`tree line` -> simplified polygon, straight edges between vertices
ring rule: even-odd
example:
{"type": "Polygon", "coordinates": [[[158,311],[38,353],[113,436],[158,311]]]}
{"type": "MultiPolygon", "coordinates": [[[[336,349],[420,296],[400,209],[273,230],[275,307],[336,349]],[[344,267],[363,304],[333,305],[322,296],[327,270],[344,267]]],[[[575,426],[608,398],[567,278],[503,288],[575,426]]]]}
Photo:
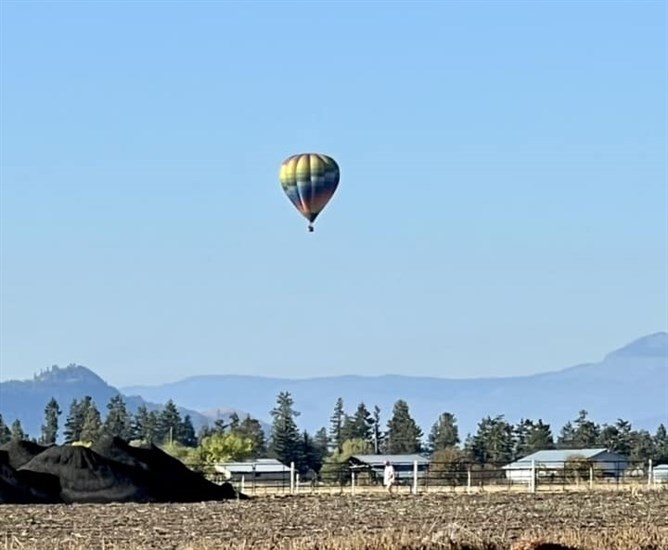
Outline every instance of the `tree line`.
{"type": "MultiPolygon", "coordinates": [[[[475,432],[461,439],[455,414],[445,411],[435,420],[425,440],[423,432],[411,415],[408,403],[400,399],[395,402],[389,418],[383,425],[378,405],[371,410],[361,401],[352,412],[347,412],[343,399],[337,399],[327,425],[312,434],[298,427],[299,412],[295,410],[293,396],[288,392],[280,392],[271,413],[271,433],[266,435],[259,420],[247,415],[243,420],[234,412],[227,422],[218,420],[196,432],[189,414],[182,417],[172,399],[161,410],[149,410],[143,405],[134,413],[129,413],[122,395],[115,395],[107,402],[105,419],[90,395],[71,402],[62,428],[63,442],[90,444],[105,434],[159,445],[191,466],[203,468],[216,462],[225,462],[272,456],[288,466],[292,462],[301,474],[337,474],[353,454],[393,454],[432,453],[432,462],[445,468],[464,464],[501,466],[539,450],[603,447],[626,456],[632,464],[645,464],[650,458],[656,464],[668,461],[668,436],[665,424],[661,424],[654,433],[634,429],[628,421],[621,419],[612,424],[599,424],[592,420],[586,410],[581,410],[576,418],[566,423],[555,436],[550,425],[540,420],[523,419],[514,425],[502,416],[482,418],[475,432]]],[[[12,439],[29,439],[45,445],[56,443],[60,429],[61,408],[56,399],[51,397],[44,410],[44,420],[39,438],[30,438],[17,419],[9,427],[0,416],[0,445],[12,439]]]]}

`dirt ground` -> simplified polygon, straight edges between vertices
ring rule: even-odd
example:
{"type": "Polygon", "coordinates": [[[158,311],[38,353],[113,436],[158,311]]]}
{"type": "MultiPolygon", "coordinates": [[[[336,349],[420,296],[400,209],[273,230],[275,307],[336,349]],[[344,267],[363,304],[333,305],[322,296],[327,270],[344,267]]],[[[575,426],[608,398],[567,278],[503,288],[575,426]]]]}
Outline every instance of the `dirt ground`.
{"type": "Polygon", "coordinates": [[[0,549],[41,548],[45,549],[121,547],[172,550],[196,547],[225,548],[251,548],[253,543],[305,537],[314,538],[380,533],[388,530],[407,531],[418,537],[444,529],[457,529],[482,538],[512,541],[528,531],[542,530],[556,532],[566,529],[599,532],[649,526],[668,531],[668,491],[652,491],[643,493],[619,492],[532,494],[499,493],[464,495],[433,494],[421,495],[371,495],[259,497],[249,501],[229,501],[220,503],[139,505],[135,504],[83,505],[0,506],[0,549]]]}

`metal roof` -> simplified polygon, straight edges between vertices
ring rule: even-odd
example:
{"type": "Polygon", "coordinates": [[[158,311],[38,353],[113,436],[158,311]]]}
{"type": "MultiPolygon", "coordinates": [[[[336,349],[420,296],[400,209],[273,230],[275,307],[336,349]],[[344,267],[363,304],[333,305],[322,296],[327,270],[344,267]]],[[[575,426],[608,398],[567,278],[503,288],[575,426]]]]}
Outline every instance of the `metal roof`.
{"type": "Polygon", "coordinates": [[[258,473],[256,474],[266,473],[289,472],[290,468],[279,461],[275,459],[259,459],[252,461],[221,463],[215,464],[215,470],[221,473],[227,472],[236,473],[258,473]]]}
{"type": "Polygon", "coordinates": [[[428,464],[430,460],[419,454],[381,454],[377,455],[373,454],[358,454],[351,457],[358,461],[363,462],[372,466],[384,466],[385,461],[389,461],[394,466],[412,464],[416,461],[420,464],[428,464]]]}
{"type": "MultiPolygon", "coordinates": [[[[506,466],[503,468],[525,468],[530,465],[532,461],[548,464],[553,463],[563,463],[574,457],[583,457],[586,459],[591,459],[603,453],[608,453],[607,448],[590,448],[588,449],[571,449],[541,450],[529,455],[506,466]]],[[[609,454],[618,456],[620,461],[626,458],[617,453],[609,453],[609,454]]]]}

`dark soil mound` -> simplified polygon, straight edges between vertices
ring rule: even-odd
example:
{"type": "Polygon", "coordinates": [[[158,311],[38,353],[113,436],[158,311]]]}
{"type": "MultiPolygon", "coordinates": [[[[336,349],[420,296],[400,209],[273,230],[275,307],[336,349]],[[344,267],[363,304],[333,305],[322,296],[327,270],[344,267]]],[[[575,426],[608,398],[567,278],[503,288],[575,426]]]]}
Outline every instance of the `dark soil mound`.
{"type": "Polygon", "coordinates": [[[238,494],[229,483],[219,485],[209,481],[200,474],[190,469],[180,461],[153,445],[146,445],[139,447],[132,446],[119,437],[103,436],[92,448],[95,452],[108,459],[139,470],[143,473],[143,478],[153,489],[163,502],[195,502],[242,498],[249,498],[244,495],[238,494]]]}
{"type": "Polygon", "coordinates": [[[9,459],[7,451],[0,451],[0,504],[19,503],[32,503],[30,492],[24,487],[20,483],[16,477],[15,472],[9,465],[9,459]]]}
{"type": "Polygon", "coordinates": [[[18,469],[18,475],[34,476],[34,474],[51,474],[57,477],[60,483],[60,496],[64,502],[71,503],[147,502],[156,502],[159,498],[138,472],[121,463],[109,460],[88,448],[81,446],[52,446],[35,457],[29,462],[18,469]]]}
{"type": "Polygon", "coordinates": [[[0,451],[6,451],[9,458],[9,465],[16,470],[31,460],[36,456],[46,450],[49,446],[43,446],[31,441],[23,440],[11,440],[0,447],[0,451]]]}
{"type": "Polygon", "coordinates": [[[57,477],[47,474],[39,474],[30,472],[20,473],[13,469],[9,463],[9,455],[7,451],[0,451],[0,504],[26,504],[55,503],[60,502],[60,485],[57,477]]]}

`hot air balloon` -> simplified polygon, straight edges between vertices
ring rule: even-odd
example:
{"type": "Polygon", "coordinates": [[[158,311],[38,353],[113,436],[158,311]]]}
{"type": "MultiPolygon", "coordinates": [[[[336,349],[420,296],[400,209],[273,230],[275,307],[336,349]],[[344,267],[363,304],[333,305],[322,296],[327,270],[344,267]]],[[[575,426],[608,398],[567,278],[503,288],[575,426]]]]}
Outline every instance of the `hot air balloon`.
{"type": "Polygon", "coordinates": [[[313,223],[330,200],[338,186],[340,175],[340,169],[335,160],[327,155],[314,153],[306,153],[289,156],[280,166],[280,182],[284,192],[295,207],[309,222],[308,228],[309,232],[313,232],[313,223]]]}

